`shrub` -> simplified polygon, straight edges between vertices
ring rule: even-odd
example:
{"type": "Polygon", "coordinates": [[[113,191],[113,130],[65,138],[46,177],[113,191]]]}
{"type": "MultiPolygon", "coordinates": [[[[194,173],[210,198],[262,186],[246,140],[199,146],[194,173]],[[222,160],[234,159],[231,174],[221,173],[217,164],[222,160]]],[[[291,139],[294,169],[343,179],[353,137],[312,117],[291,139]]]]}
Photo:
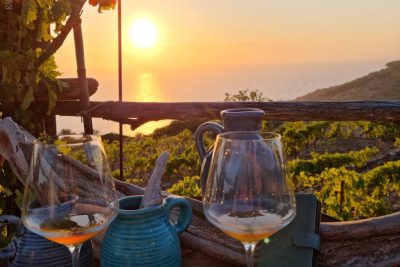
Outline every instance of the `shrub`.
{"type": "Polygon", "coordinates": [[[185,176],[184,178],[172,186],[168,191],[169,192],[177,195],[191,197],[201,197],[201,190],[199,186],[200,178],[199,176],[195,176],[189,177],[191,176],[185,176]]]}

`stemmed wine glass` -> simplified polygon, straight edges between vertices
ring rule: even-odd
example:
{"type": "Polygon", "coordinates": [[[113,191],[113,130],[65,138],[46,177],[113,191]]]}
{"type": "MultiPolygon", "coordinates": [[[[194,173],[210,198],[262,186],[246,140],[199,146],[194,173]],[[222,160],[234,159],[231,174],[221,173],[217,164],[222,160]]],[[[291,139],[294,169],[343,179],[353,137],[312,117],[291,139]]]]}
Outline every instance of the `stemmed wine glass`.
{"type": "Polygon", "coordinates": [[[208,220],[215,226],[230,236],[242,242],[245,248],[246,254],[247,266],[252,267],[254,263],[254,250],[259,241],[272,235],[287,225],[294,219],[296,212],[294,193],[288,183],[285,168],[285,160],[279,134],[253,131],[249,132],[243,131],[218,134],[214,147],[204,198],[204,213],[208,220]]]}
{"type": "Polygon", "coordinates": [[[110,223],[117,216],[118,200],[110,169],[100,137],[92,135],[64,135],[56,139],[44,138],[34,141],[30,169],[25,186],[22,211],[22,219],[25,226],[33,232],[54,242],[65,245],[70,251],[72,255],[72,266],[77,267],[79,262],[79,251],[83,243],[91,238],[110,223]]]}

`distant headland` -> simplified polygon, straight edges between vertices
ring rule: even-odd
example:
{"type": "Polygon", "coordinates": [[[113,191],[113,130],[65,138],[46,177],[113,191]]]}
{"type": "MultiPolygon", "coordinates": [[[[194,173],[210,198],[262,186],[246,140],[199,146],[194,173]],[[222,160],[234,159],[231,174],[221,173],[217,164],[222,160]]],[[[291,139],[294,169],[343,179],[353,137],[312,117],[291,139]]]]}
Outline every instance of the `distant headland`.
{"type": "Polygon", "coordinates": [[[385,68],[349,82],[339,85],[327,88],[319,89],[293,100],[298,101],[340,101],[363,100],[400,100],[400,60],[386,63],[386,68],[385,68]]]}

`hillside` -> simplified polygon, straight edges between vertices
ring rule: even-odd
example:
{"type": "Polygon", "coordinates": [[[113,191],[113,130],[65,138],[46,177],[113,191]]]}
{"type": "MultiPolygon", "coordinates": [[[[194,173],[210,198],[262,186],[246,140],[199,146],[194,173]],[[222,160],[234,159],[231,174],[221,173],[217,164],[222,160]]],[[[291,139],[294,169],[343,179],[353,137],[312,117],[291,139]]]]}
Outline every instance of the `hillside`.
{"type": "Polygon", "coordinates": [[[372,73],[347,83],[340,85],[317,90],[295,99],[295,101],[339,101],[362,100],[400,100],[400,60],[386,64],[386,68],[372,73]]]}

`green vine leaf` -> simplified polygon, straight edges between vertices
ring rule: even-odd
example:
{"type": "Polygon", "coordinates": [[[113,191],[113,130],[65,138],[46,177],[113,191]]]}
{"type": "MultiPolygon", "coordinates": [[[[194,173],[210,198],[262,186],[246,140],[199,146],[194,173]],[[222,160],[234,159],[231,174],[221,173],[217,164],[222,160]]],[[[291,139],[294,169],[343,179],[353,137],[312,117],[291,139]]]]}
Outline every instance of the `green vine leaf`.
{"type": "Polygon", "coordinates": [[[58,0],[60,1],[55,1],[53,6],[52,9],[52,13],[54,17],[56,25],[56,27],[55,31],[57,32],[62,29],[61,28],[62,23],[64,22],[67,17],[68,13],[69,15],[71,11],[70,2],[69,0],[58,0]]]}
{"type": "Polygon", "coordinates": [[[34,100],[33,89],[32,87],[29,87],[24,97],[23,98],[22,105],[21,103],[21,108],[24,110],[26,110],[34,100]]]}
{"type": "Polygon", "coordinates": [[[15,196],[16,194],[15,201],[17,205],[20,209],[22,208],[23,200],[23,194],[20,190],[16,189],[18,190],[15,190],[15,196]]]}
{"type": "Polygon", "coordinates": [[[26,26],[31,25],[32,25],[35,20],[36,20],[38,15],[38,11],[37,4],[35,0],[26,0],[25,2],[24,0],[22,11],[22,21],[26,26]]]}
{"type": "Polygon", "coordinates": [[[44,41],[46,42],[51,40],[52,38],[52,37],[49,33],[50,24],[45,22],[43,22],[39,24],[37,36],[36,40],[39,41],[44,41]]]}
{"type": "Polygon", "coordinates": [[[47,115],[50,115],[52,110],[55,106],[56,105],[57,95],[54,89],[46,84],[46,88],[48,95],[48,108],[47,115]]]}

